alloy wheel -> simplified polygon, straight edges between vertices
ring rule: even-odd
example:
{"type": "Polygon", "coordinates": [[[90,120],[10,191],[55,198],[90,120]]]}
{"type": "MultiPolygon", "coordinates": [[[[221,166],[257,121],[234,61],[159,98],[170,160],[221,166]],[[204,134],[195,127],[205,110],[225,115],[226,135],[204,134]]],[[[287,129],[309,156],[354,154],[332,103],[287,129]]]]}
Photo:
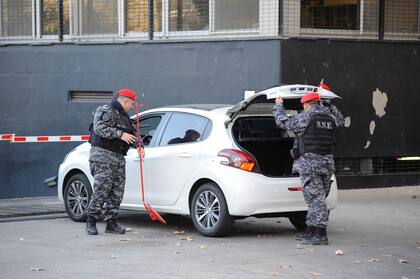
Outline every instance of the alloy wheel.
{"type": "Polygon", "coordinates": [[[85,184],[81,181],[73,181],[69,186],[67,193],[67,201],[68,207],[71,212],[74,216],[80,216],[84,214],[86,210],[88,203],[88,193],[85,184]]]}
{"type": "Polygon", "coordinates": [[[208,230],[212,229],[217,223],[219,219],[220,215],[220,204],[218,199],[214,193],[210,191],[203,191],[199,196],[195,204],[195,217],[198,223],[203,229],[208,230]]]}

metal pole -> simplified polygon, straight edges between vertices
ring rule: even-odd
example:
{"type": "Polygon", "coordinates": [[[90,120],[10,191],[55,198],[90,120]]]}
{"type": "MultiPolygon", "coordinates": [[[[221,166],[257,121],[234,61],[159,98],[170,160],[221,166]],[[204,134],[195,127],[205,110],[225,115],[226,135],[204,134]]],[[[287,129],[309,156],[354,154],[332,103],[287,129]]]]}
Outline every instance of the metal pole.
{"type": "Polygon", "coordinates": [[[283,25],[284,13],[284,9],[283,5],[284,5],[283,1],[279,1],[279,5],[278,18],[278,35],[282,36],[283,34],[283,25]]]}
{"type": "Polygon", "coordinates": [[[148,0],[148,22],[149,20],[148,38],[149,40],[153,40],[154,32],[154,0],[148,0]]]}
{"type": "Polygon", "coordinates": [[[63,24],[63,0],[59,0],[57,1],[58,5],[58,38],[59,42],[62,42],[63,40],[64,27],[63,24]]]}
{"type": "Polygon", "coordinates": [[[383,40],[384,39],[385,29],[385,0],[379,0],[379,12],[378,31],[378,36],[379,40],[383,40]]]}

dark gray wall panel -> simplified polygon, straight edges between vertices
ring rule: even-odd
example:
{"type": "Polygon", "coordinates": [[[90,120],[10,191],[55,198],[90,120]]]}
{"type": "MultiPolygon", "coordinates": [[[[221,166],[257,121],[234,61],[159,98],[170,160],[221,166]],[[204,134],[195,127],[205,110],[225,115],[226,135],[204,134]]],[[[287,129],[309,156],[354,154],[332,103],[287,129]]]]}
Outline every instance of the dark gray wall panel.
{"type": "Polygon", "coordinates": [[[299,40],[292,39],[282,41],[281,63],[282,73],[282,82],[287,83],[301,83],[318,84],[322,79],[344,99],[336,102],[338,107],[342,110],[344,115],[351,117],[351,127],[340,129],[336,153],[336,157],[377,157],[420,156],[420,146],[418,142],[420,135],[419,123],[420,117],[418,113],[417,105],[420,101],[420,97],[418,84],[420,80],[420,47],[419,43],[403,42],[390,42],[310,40],[299,40]],[[377,90],[387,94],[388,100],[384,116],[378,117],[372,104],[373,92],[377,90]],[[372,120],[376,123],[373,135],[370,134],[369,127],[372,120]],[[370,141],[370,146],[365,148],[367,141],[370,141]]]}
{"type": "MultiPolygon", "coordinates": [[[[256,41],[208,42],[186,43],[166,43],[107,45],[2,46],[0,49],[0,134],[13,133],[20,135],[57,135],[68,134],[73,135],[86,134],[90,119],[90,114],[98,104],[68,102],[67,95],[69,90],[88,90],[111,91],[126,87],[144,93],[143,103],[149,108],[173,104],[192,103],[235,103],[241,100],[245,89],[262,89],[279,84],[280,72],[280,43],[277,39],[256,41]]],[[[46,188],[42,183],[45,178],[56,175],[60,163],[64,157],[77,143],[40,143],[12,144],[0,141],[0,198],[54,195],[56,190],[46,188]]]]}

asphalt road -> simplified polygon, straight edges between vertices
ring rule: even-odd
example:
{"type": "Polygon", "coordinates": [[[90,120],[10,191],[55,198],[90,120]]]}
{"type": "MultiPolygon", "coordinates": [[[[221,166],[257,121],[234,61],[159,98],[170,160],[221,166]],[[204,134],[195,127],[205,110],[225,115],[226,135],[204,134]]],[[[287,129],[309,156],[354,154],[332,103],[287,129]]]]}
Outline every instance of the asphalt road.
{"type": "Polygon", "coordinates": [[[332,214],[328,231],[331,244],[327,246],[299,246],[294,239],[295,231],[287,219],[281,218],[260,219],[250,218],[236,222],[232,234],[223,238],[208,238],[197,235],[188,217],[165,216],[169,222],[166,226],[150,220],[146,214],[126,212],[121,214],[121,223],[130,229],[126,235],[103,234],[104,224],[99,224],[100,236],[89,236],[84,233],[84,224],[74,222],[60,215],[55,219],[48,218],[35,220],[30,219],[0,223],[0,278],[183,278],[361,278],[420,278],[420,186],[371,190],[348,190],[339,192],[339,206],[332,214]],[[339,249],[343,255],[335,255],[339,249]]]}

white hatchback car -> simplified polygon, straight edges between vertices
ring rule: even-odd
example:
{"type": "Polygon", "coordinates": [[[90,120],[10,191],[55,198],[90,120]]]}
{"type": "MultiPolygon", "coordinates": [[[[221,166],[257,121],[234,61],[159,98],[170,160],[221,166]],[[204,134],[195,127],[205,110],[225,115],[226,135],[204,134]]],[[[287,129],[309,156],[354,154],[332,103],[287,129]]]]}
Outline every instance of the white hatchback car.
{"type": "MultiPolygon", "coordinates": [[[[145,146],[146,156],[143,164],[146,200],[157,212],[190,215],[196,229],[202,234],[208,236],[220,236],[227,233],[236,219],[250,216],[261,217],[272,217],[277,216],[288,217],[293,225],[299,229],[304,228],[307,207],[304,201],[298,176],[291,173],[293,159],[290,155],[294,135],[277,127],[272,114],[273,103],[276,96],[283,96],[285,100],[285,107],[293,113],[302,108],[298,99],[307,92],[318,91],[323,99],[329,99],[339,97],[333,93],[314,86],[302,85],[291,85],[271,88],[253,95],[235,106],[221,105],[184,105],[159,108],[145,111],[140,114],[142,136],[145,146]]],[[[83,143],[67,154],[58,171],[58,197],[65,205],[68,214],[74,221],[86,221],[85,210],[92,192],[93,178],[90,173],[88,159],[90,143],[83,143]]],[[[135,149],[130,149],[126,157],[126,186],[121,208],[143,211],[140,188],[139,156],[135,149]]],[[[329,209],[335,208],[337,201],[337,186],[335,176],[331,181],[331,188],[327,198],[329,209]]]]}

